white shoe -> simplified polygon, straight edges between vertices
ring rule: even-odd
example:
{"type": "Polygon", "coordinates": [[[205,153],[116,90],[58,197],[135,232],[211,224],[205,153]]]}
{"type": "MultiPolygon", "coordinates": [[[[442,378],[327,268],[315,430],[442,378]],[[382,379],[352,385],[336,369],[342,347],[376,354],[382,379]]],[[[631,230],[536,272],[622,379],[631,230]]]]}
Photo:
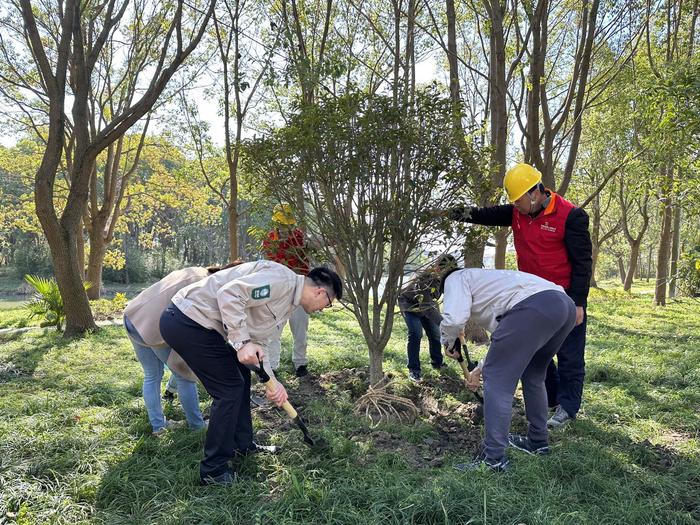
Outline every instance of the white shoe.
{"type": "Polygon", "coordinates": [[[186,421],[167,420],[166,418],[165,426],[159,429],[152,432],[152,435],[158,437],[163,435],[169,430],[173,430],[177,429],[182,428],[186,425],[186,421]]]}

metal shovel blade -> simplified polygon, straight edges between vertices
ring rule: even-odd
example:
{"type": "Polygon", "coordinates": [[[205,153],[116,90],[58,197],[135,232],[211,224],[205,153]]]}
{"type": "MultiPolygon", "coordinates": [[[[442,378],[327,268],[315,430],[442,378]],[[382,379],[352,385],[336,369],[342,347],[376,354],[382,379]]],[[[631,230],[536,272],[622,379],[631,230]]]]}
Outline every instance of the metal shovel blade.
{"type": "Polygon", "coordinates": [[[325,439],[319,438],[313,439],[310,434],[306,425],[298,414],[292,421],[298,426],[302,433],[304,442],[308,444],[312,448],[316,450],[327,450],[329,447],[329,445],[325,439]]]}

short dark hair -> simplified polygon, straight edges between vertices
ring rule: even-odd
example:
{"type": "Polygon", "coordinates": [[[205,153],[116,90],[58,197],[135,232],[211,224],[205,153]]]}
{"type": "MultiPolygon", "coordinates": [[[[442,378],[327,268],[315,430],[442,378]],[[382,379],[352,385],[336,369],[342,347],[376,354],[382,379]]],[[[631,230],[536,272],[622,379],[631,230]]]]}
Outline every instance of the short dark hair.
{"type": "Polygon", "coordinates": [[[342,282],[338,274],[326,267],[316,267],[311,270],[307,276],[315,285],[323,287],[333,291],[336,300],[342,299],[342,282]]]}
{"type": "Polygon", "coordinates": [[[438,259],[437,266],[440,271],[446,271],[458,267],[458,263],[454,256],[448,254],[444,254],[438,259]]]}

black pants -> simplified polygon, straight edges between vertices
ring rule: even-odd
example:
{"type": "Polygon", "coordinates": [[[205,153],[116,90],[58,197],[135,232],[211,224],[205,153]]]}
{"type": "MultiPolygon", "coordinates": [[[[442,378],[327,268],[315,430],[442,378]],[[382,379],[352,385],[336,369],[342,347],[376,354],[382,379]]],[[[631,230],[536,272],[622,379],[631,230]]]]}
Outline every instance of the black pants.
{"type": "Polygon", "coordinates": [[[584,321],[579,325],[574,327],[562,344],[556,355],[557,362],[551,361],[548,368],[546,378],[546,384],[549,406],[561,405],[570,416],[574,417],[581,407],[585,372],[585,351],[587,315],[584,315],[584,321]]]}
{"type": "Polygon", "coordinates": [[[213,400],[204,451],[204,457],[200,465],[200,474],[201,478],[220,475],[229,469],[228,462],[234,455],[237,450],[244,450],[252,447],[253,431],[249,400],[251,379],[250,370],[238,362],[235,352],[227,345],[225,340],[218,332],[203,327],[185,315],[171,303],[163,313],[160,320],[160,331],[165,341],[183,358],[200,380],[213,400]]]}

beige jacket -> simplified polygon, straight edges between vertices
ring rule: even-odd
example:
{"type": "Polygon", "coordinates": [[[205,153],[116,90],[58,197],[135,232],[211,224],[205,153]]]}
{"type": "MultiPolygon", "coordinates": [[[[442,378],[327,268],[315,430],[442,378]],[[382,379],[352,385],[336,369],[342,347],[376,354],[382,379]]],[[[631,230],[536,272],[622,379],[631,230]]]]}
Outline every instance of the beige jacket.
{"type": "Polygon", "coordinates": [[[283,265],[275,262],[262,260],[242,264],[238,266],[218,272],[181,290],[173,297],[172,301],[182,313],[202,326],[216,331],[233,344],[249,339],[266,347],[273,338],[278,338],[285,324],[292,312],[300,303],[305,277],[297,274],[283,265]]]}
{"type": "Polygon", "coordinates": [[[127,304],[124,313],[132,323],[145,343],[149,346],[156,348],[168,346],[163,339],[159,330],[159,322],[161,314],[169,304],[176,293],[181,289],[204,278],[209,274],[206,268],[196,267],[191,267],[180,270],[174,271],[156,283],[147,288],[127,304]]]}

